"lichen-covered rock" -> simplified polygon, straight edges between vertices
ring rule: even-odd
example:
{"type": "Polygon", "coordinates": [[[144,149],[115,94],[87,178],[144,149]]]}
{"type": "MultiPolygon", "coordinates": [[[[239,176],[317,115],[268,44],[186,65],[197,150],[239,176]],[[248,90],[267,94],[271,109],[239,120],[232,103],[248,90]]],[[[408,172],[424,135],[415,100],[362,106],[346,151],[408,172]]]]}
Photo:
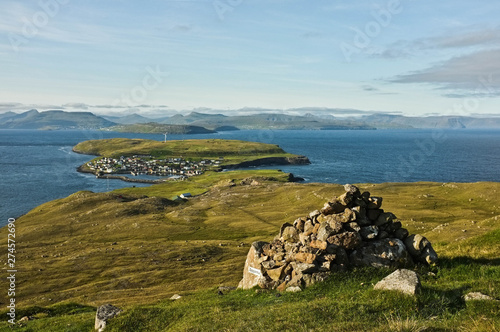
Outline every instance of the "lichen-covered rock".
{"type": "Polygon", "coordinates": [[[393,290],[401,292],[405,294],[411,295],[415,295],[419,290],[421,285],[418,275],[413,271],[405,269],[398,269],[377,283],[374,287],[374,289],[383,290],[393,290]]]}
{"type": "Polygon", "coordinates": [[[110,304],[105,304],[100,306],[99,306],[96,313],[95,322],[95,327],[94,327],[98,332],[102,332],[105,328],[108,320],[114,317],[120,313],[122,312],[122,310],[110,304]]]}
{"type": "Polygon", "coordinates": [[[263,250],[262,250],[265,245],[269,243],[266,242],[258,241],[252,244],[248,252],[243,273],[243,278],[240,282],[238,288],[249,289],[254,287],[258,285],[259,279],[263,277],[263,273],[261,264],[260,260],[263,250]]]}

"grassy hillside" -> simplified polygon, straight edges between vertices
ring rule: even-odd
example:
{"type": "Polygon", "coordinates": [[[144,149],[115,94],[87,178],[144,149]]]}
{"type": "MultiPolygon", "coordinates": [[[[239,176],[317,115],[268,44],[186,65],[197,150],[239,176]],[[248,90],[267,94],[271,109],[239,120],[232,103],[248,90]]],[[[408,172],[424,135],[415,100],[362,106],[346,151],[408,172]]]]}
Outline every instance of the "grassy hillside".
{"type": "Polygon", "coordinates": [[[209,139],[177,140],[164,142],[142,139],[135,139],[115,138],[113,139],[93,140],[82,142],[75,146],[73,150],[80,153],[110,157],[128,156],[135,155],[151,155],[158,158],[179,157],[197,159],[224,157],[223,164],[234,164],[263,158],[276,157],[287,157],[292,158],[297,156],[287,153],[276,145],[235,140],[209,139]]]}
{"type": "MultiPolygon", "coordinates": [[[[107,193],[79,192],[68,197],[41,205],[17,220],[17,255],[19,263],[17,300],[20,306],[18,316],[31,315],[39,318],[16,328],[20,331],[91,331],[96,306],[110,302],[126,311],[110,323],[109,331],[220,331],[262,330],[407,331],[469,331],[499,331],[499,302],[464,303],[462,296],[469,291],[479,291],[500,299],[500,228],[499,183],[449,183],[360,184],[360,188],[384,199],[383,208],[396,214],[412,233],[418,232],[429,238],[441,258],[438,266],[430,268],[420,267],[418,271],[422,277],[423,291],[415,298],[373,290],[372,285],[391,271],[363,269],[338,273],[328,281],[297,294],[279,294],[275,292],[237,291],[217,296],[217,286],[236,286],[241,277],[246,254],[251,243],[256,240],[271,240],[277,233],[281,224],[307,214],[344,189],[333,184],[299,184],[286,182],[288,175],[280,172],[263,170],[214,173],[208,173],[184,182],[160,184],[145,188],[129,188],[107,193]],[[168,199],[186,190],[199,195],[184,203],[174,203],[168,199]],[[178,301],[168,300],[175,292],[184,296],[178,301]]],[[[0,330],[10,331],[7,323],[2,321],[0,330]]],[[[2,292],[0,303],[6,304],[6,293],[2,292]]],[[[5,239],[7,230],[2,228],[0,234],[5,239]]],[[[0,259],[5,264],[6,255],[0,259]]]]}

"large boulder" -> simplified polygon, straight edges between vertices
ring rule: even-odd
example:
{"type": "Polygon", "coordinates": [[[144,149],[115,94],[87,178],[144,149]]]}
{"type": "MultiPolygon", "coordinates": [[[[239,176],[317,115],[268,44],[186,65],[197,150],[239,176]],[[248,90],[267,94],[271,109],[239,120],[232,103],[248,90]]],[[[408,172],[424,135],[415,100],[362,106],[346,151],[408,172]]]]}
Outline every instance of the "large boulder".
{"type": "Polygon", "coordinates": [[[414,295],[419,291],[420,287],[420,281],[418,275],[413,271],[405,269],[398,269],[377,283],[374,287],[374,289],[383,290],[395,290],[401,292],[405,294],[414,295]]]}
{"type": "Polygon", "coordinates": [[[261,264],[260,256],[262,253],[263,247],[269,243],[261,241],[255,241],[251,246],[247,255],[244,268],[243,277],[239,284],[238,288],[249,289],[259,284],[259,279],[263,278],[263,272],[261,264]]]}

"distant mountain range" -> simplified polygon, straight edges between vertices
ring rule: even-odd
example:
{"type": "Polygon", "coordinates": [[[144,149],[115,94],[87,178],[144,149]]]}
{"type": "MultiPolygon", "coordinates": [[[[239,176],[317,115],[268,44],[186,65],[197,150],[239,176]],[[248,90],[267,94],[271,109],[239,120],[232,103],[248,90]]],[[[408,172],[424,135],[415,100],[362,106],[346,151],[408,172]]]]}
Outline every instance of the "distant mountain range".
{"type": "Polygon", "coordinates": [[[377,127],[378,128],[447,128],[451,129],[462,128],[477,129],[500,128],[500,117],[478,117],[456,116],[440,116],[418,117],[407,117],[399,115],[378,114],[361,117],[361,120],[377,127]]]}
{"type": "Polygon", "coordinates": [[[277,113],[263,113],[247,115],[237,115],[211,114],[192,112],[186,115],[177,114],[170,117],[156,118],[149,118],[136,114],[127,115],[122,117],[116,116],[97,116],[90,112],[68,112],[57,110],[41,112],[31,110],[20,114],[12,112],[0,114],[0,129],[99,129],[108,128],[112,130],[133,132],[204,133],[219,131],[254,129],[265,129],[314,130],[361,130],[380,129],[437,128],[449,129],[454,128],[470,128],[475,129],[500,128],[500,117],[444,116],[414,117],[382,113],[369,115],[336,117],[322,113],[317,115],[310,113],[303,115],[293,115],[277,113]]]}
{"type": "Polygon", "coordinates": [[[0,115],[0,128],[5,129],[41,129],[45,130],[68,129],[99,129],[114,125],[116,124],[101,117],[97,116],[90,112],[66,112],[58,110],[54,110],[42,112],[38,112],[37,110],[31,110],[20,114],[9,112],[0,115]]]}
{"type": "Polygon", "coordinates": [[[188,124],[206,127],[211,129],[218,130],[217,128],[229,128],[234,127],[240,129],[278,129],[301,130],[305,129],[312,130],[331,130],[350,129],[354,130],[365,129],[375,129],[374,127],[360,121],[346,120],[342,120],[334,118],[330,119],[319,118],[312,115],[305,115],[301,116],[282,114],[256,114],[240,116],[228,116],[220,114],[206,114],[193,112],[185,116],[179,114],[162,120],[163,123],[180,124],[188,124]]]}

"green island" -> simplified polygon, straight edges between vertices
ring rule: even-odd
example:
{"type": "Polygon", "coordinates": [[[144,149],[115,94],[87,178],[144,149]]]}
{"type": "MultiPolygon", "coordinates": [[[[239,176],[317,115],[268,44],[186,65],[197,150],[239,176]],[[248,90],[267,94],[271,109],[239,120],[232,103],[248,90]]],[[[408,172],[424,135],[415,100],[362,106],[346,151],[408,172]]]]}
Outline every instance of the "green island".
{"type": "MultiPolygon", "coordinates": [[[[403,183],[357,184],[359,188],[384,198],[384,208],[395,213],[405,228],[428,237],[440,258],[436,266],[419,266],[415,268],[421,277],[422,289],[415,297],[389,291],[374,290],[372,285],[394,270],[387,269],[354,268],[332,274],[330,278],[296,293],[253,290],[237,290],[218,295],[218,286],[236,286],[241,279],[246,256],[252,242],[272,240],[284,222],[291,222],[320,207],[333,196],[343,193],[343,186],[335,184],[290,182],[290,175],[277,170],[255,170],[208,171],[184,181],[173,181],[140,188],[127,188],[105,193],[81,192],[43,204],[16,220],[16,254],[22,267],[16,275],[19,291],[16,295],[16,319],[26,316],[34,318],[11,326],[5,317],[0,323],[0,331],[93,331],[96,308],[108,302],[122,309],[122,313],[109,321],[105,331],[352,331],[496,331],[500,329],[500,301],[464,301],[463,295],[474,290],[500,299],[500,206],[498,202],[500,183],[487,182],[471,183],[403,183]],[[172,197],[188,192],[193,193],[192,199],[172,201],[172,197]],[[175,293],[183,296],[178,300],[170,300],[175,293]]],[[[92,141],[79,144],[74,150],[104,156],[117,156],[149,153],[158,157],[166,156],[169,151],[196,158],[206,158],[207,143],[183,141],[167,143],[138,140],[112,140],[105,143],[92,141]]],[[[206,140],[214,150],[209,153],[213,158],[226,152],[223,159],[231,164],[252,160],[254,151],[260,158],[273,153],[284,154],[277,146],[245,145],[245,149],[235,140],[218,150],[218,140],[206,140]],[[227,154],[229,146],[242,155],[227,154]]],[[[8,228],[0,228],[0,236],[7,238],[8,228]]],[[[5,308],[6,291],[0,299],[5,308]]],[[[7,255],[2,255],[0,262],[7,263],[7,255]]],[[[0,314],[6,317],[7,309],[1,309],[0,314]]]]}
{"type": "MultiPolygon", "coordinates": [[[[171,140],[164,142],[154,140],[114,138],[114,139],[91,140],[77,144],[72,150],[78,153],[96,155],[102,157],[115,158],[135,156],[142,156],[154,160],[173,158],[181,158],[186,161],[195,162],[207,160],[216,160],[217,164],[207,169],[212,170],[217,170],[231,168],[265,165],[308,164],[310,163],[307,157],[288,153],[276,145],[254,142],[235,140],[209,139],[171,140]]],[[[80,171],[90,171],[86,165],[82,165],[80,171]]]]}

